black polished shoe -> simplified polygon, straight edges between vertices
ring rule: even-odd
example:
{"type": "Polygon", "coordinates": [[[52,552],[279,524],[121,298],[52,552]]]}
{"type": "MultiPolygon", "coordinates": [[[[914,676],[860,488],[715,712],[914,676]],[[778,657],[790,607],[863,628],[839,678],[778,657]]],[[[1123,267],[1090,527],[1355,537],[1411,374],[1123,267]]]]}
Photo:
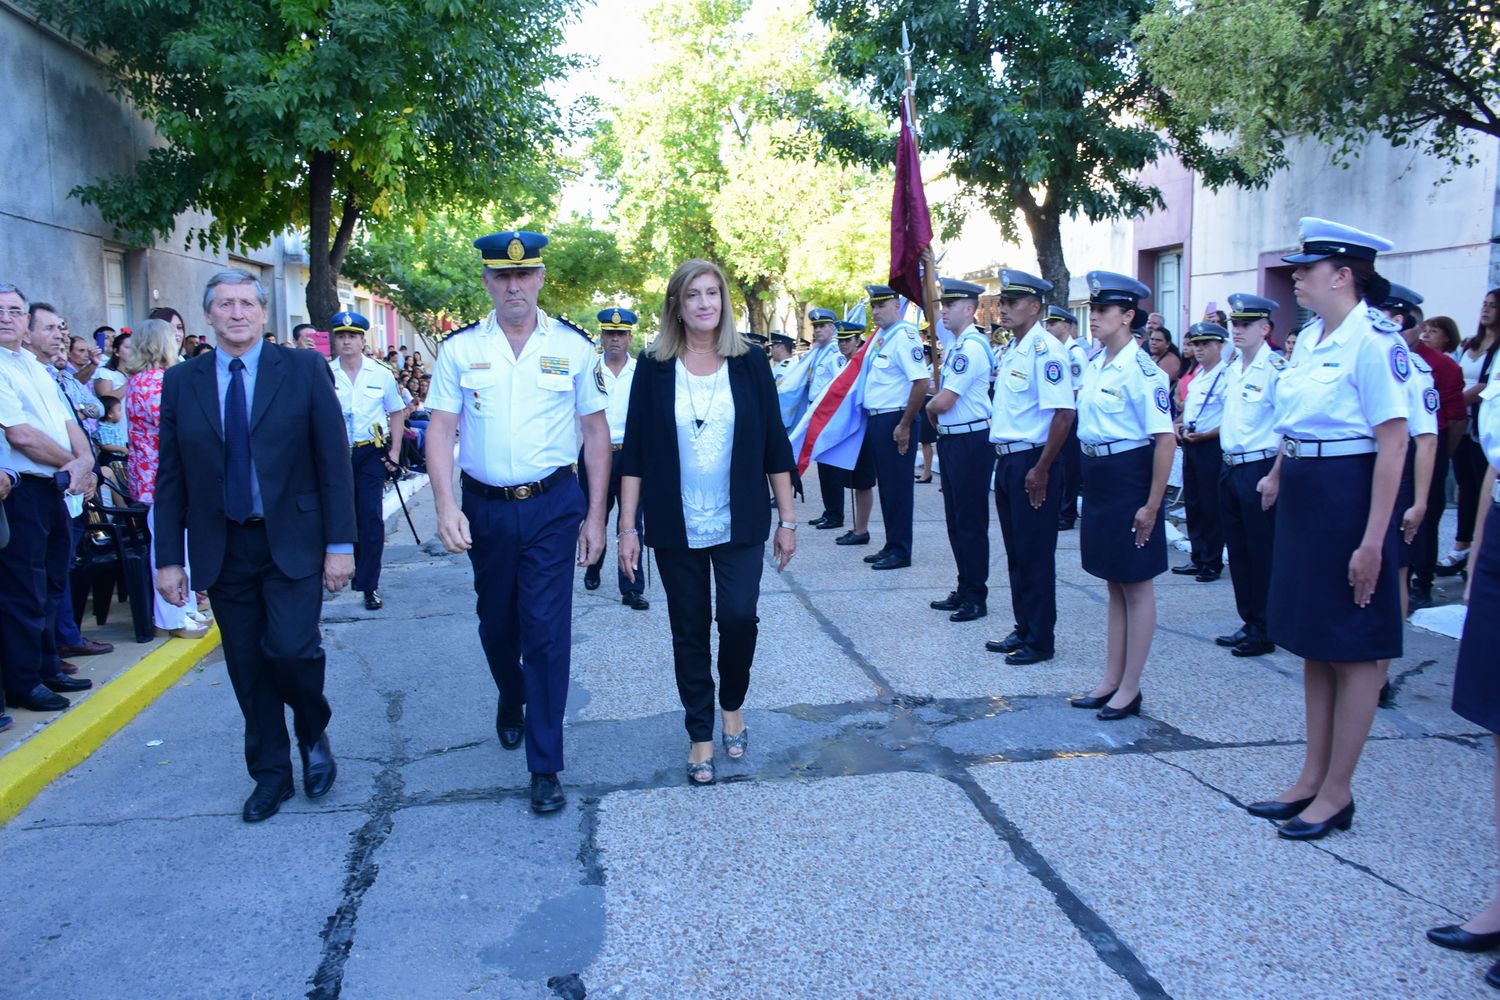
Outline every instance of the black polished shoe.
{"type": "Polygon", "coordinates": [[[307,747],[299,747],[302,759],[304,792],[309,799],[316,799],[326,795],[333,785],[337,772],[337,767],[326,732],[315,743],[307,747]]]}
{"type": "Polygon", "coordinates": [[[826,516],[813,525],[819,530],[826,530],[840,528],[844,526],[844,521],[842,518],[834,519],[828,519],[826,516]]]}
{"type": "Polygon", "coordinates": [[[1200,573],[1200,568],[1194,563],[1189,563],[1178,566],[1171,567],[1170,572],[1177,575],[1184,575],[1195,576],[1200,573]]]}
{"type": "Polygon", "coordinates": [[[1426,937],[1431,943],[1450,950],[1469,953],[1476,953],[1500,949],[1500,932],[1476,934],[1464,930],[1461,925],[1446,925],[1426,930],[1426,937]]]}
{"type": "Polygon", "coordinates": [[[556,773],[532,773],[531,778],[531,808],[534,813],[543,814],[554,812],[563,808],[567,802],[556,773]]]}
{"type": "Polygon", "coordinates": [[[258,784],[244,804],[241,817],[245,823],[256,823],[261,822],[277,814],[282,803],[293,796],[294,792],[291,782],[279,785],[265,784],[258,784]]]}
{"type": "Polygon", "coordinates": [[[497,707],[496,726],[497,734],[503,749],[512,750],[519,748],[523,744],[524,734],[524,708],[513,712],[508,712],[503,702],[497,707]]]}
{"type": "Polygon", "coordinates": [[[1114,708],[1106,703],[1096,714],[1096,718],[1105,721],[1118,721],[1134,715],[1139,715],[1142,704],[1142,694],[1138,692],[1135,698],[1126,706],[1122,708],[1114,708]]]}
{"type": "Polygon", "coordinates": [[[875,570],[890,570],[911,567],[911,559],[895,553],[888,553],[879,559],[873,562],[871,568],[875,570]]]}
{"type": "Polygon", "coordinates": [[[868,532],[857,534],[851,530],[835,539],[835,544],[843,546],[848,546],[867,545],[870,541],[870,536],[868,532]]]}
{"type": "Polygon", "coordinates": [[[987,607],[983,604],[972,602],[964,602],[949,617],[950,622],[961,623],[980,619],[987,616],[987,607]]]}
{"type": "Polygon", "coordinates": [[[1253,816],[1280,821],[1285,821],[1295,817],[1312,803],[1313,797],[1286,802],[1273,800],[1252,803],[1245,807],[1247,812],[1253,816]]]}
{"type": "Polygon", "coordinates": [[[1195,580],[1201,583],[1209,583],[1218,581],[1222,574],[1222,570],[1205,569],[1201,571],[1196,575],[1195,580]]]}
{"type": "Polygon", "coordinates": [[[1076,525],[1076,519],[1060,518],[1057,525],[1057,530],[1064,531],[1073,530],[1076,525]]]}
{"type": "Polygon", "coordinates": [[[600,574],[592,569],[587,569],[584,578],[584,585],[586,590],[590,591],[597,590],[601,584],[600,574]]]}
{"type": "Polygon", "coordinates": [[[1293,840],[1312,840],[1321,839],[1336,830],[1345,831],[1350,828],[1355,811],[1355,805],[1352,799],[1349,804],[1327,820],[1316,823],[1308,823],[1296,817],[1277,830],[1278,837],[1293,840]]]}
{"type": "Polygon", "coordinates": [[[56,677],[42,680],[43,686],[53,692],[76,692],[91,689],[94,684],[90,679],[60,675],[56,677]]]}
{"type": "Polygon", "coordinates": [[[1253,657],[1271,654],[1275,652],[1276,648],[1275,644],[1267,640],[1257,640],[1248,638],[1230,649],[1231,655],[1238,657],[1253,657]]]}
{"type": "Polygon", "coordinates": [[[956,611],[961,607],[964,602],[962,598],[957,591],[952,591],[944,599],[931,601],[928,606],[934,610],[951,612],[956,611]]]}
{"type": "Polygon", "coordinates": [[[862,558],[866,564],[872,564],[886,557],[889,553],[889,549],[883,548],[862,558]]]}
{"type": "Polygon", "coordinates": [[[1430,587],[1418,587],[1414,585],[1409,589],[1408,613],[1429,607],[1433,605],[1433,595],[1430,587]]]}
{"type": "Polygon", "coordinates": [[[378,590],[370,590],[364,592],[364,606],[366,610],[380,610],[383,606],[383,600],[378,590]]]}
{"type": "Polygon", "coordinates": [[[1099,696],[1076,696],[1069,699],[1069,705],[1074,708],[1090,710],[1104,708],[1116,692],[1113,691],[1105,695],[1099,696]]]}
{"type": "Polygon", "coordinates": [[[1028,665],[1050,660],[1055,656],[1053,652],[1040,650],[1032,646],[1024,644],[1005,655],[1005,662],[1010,665],[1028,665]]]}
{"type": "Polygon", "coordinates": [[[70,701],[51,691],[44,685],[39,684],[29,692],[24,694],[17,694],[7,691],[4,696],[5,703],[12,707],[22,708],[36,712],[51,712],[64,710],[71,706],[70,701]]]}
{"type": "Polygon", "coordinates": [[[1484,977],[1485,983],[1495,989],[1500,989],[1500,963],[1496,963],[1489,968],[1484,977]]]}
{"type": "Polygon", "coordinates": [[[1238,645],[1249,637],[1245,629],[1242,627],[1231,634],[1216,637],[1214,641],[1218,645],[1222,647],[1231,648],[1238,645]]]}
{"type": "Polygon", "coordinates": [[[818,517],[805,522],[809,526],[815,528],[821,527],[826,515],[821,515],[818,517]]]}
{"type": "Polygon", "coordinates": [[[987,651],[998,653],[1010,653],[1024,645],[1023,641],[1014,629],[1003,640],[986,640],[985,647],[987,651]]]}
{"type": "Polygon", "coordinates": [[[642,611],[650,609],[650,602],[643,594],[631,592],[623,595],[621,603],[635,610],[642,611]]]}

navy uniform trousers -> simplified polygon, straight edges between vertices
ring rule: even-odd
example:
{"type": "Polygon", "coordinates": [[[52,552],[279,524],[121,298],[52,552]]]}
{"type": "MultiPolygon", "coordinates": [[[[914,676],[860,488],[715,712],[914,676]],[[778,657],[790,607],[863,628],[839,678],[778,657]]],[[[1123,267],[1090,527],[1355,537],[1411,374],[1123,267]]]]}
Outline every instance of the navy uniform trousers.
{"type": "MultiPolygon", "coordinates": [[[[621,477],[619,462],[620,446],[614,446],[611,455],[611,470],[606,497],[605,518],[607,522],[618,501],[621,477]]],[[[644,558],[644,546],[642,556],[635,567],[635,581],[630,581],[622,570],[617,569],[618,588],[621,595],[644,592],[644,577],[641,563],[644,558]]],[[[581,450],[577,466],[577,472],[581,488],[586,498],[588,493],[588,480],[585,460],[581,450]]],[[[608,532],[606,531],[605,542],[596,561],[588,568],[588,572],[598,575],[608,552],[608,532]]],[[[635,527],[639,536],[643,532],[644,522],[642,507],[638,503],[635,521],[635,527]]],[[[617,517],[616,522],[616,534],[622,528],[617,517]]]]}
{"type": "Polygon", "coordinates": [[[963,433],[939,435],[936,444],[941,470],[942,492],[947,532],[957,568],[957,592],[961,599],[985,607],[987,600],[987,580],[990,560],[987,504],[990,480],[995,464],[995,455],[986,429],[963,433]]]}
{"type": "Polygon", "coordinates": [[[902,411],[869,415],[865,441],[870,443],[875,469],[885,535],[884,551],[893,552],[905,559],[910,559],[912,546],[914,502],[914,470],[919,444],[916,428],[912,429],[906,454],[900,454],[892,436],[902,417],[902,411]]]}
{"type": "Polygon", "coordinates": [[[63,589],[70,567],[71,527],[62,495],[52,479],[23,475],[3,503],[10,529],[10,543],[0,551],[0,672],[5,693],[15,699],[30,694],[44,677],[57,674],[56,618],[63,600],[63,589]]]}
{"type": "Polygon", "coordinates": [[[1062,466],[1063,472],[1061,499],[1059,507],[1060,525],[1072,526],[1076,524],[1078,512],[1078,500],[1081,478],[1081,445],[1077,431],[1076,419],[1070,427],[1069,434],[1058,456],[1058,463],[1062,466]]]}
{"type": "Polygon", "coordinates": [[[352,458],[357,536],[355,547],[355,570],[351,588],[356,591],[370,591],[378,589],[385,541],[385,526],[383,514],[383,495],[387,474],[381,457],[386,450],[374,444],[366,444],[353,449],[352,458]]]}
{"type": "Polygon", "coordinates": [[[845,505],[844,490],[849,486],[848,471],[819,461],[818,466],[818,478],[823,506],[823,518],[843,522],[845,514],[845,505]]]}
{"type": "Polygon", "coordinates": [[[1040,446],[1032,449],[999,456],[995,466],[995,503],[1004,542],[1016,633],[1024,643],[1036,650],[1050,654],[1055,651],[1056,597],[1055,557],[1063,470],[1057,461],[1049,469],[1046,499],[1039,509],[1032,506],[1025,484],[1026,476],[1045,450],[1040,446]]]}
{"type": "Polygon", "coordinates": [[[522,501],[485,497],[464,485],[462,504],[473,542],[469,553],[475,576],[476,606],[481,642],[499,693],[501,711],[516,713],[525,705],[525,738],[528,768],[533,774],[563,771],[563,722],[569,683],[573,570],[580,528],[588,505],[575,477],[569,476],[545,491],[522,501]]]}
{"type": "MultiPolygon", "coordinates": [[[[1445,441],[1440,433],[1434,460],[1434,464],[1425,517],[1411,545],[1411,583],[1419,589],[1430,590],[1434,579],[1439,550],[1439,528],[1446,504],[1446,489],[1450,460],[1445,441]]],[[[1481,503],[1488,502],[1489,498],[1481,498],[1481,503]]]]}
{"type": "Polygon", "coordinates": [[[1224,534],[1217,486],[1222,465],[1222,449],[1216,436],[1209,440],[1182,444],[1183,462],[1183,495],[1188,532],[1191,544],[1191,560],[1200,570],[1223,571],[1224,534]]]}
{"type": "Polygon", "coordinates": [[[1264,512],[1256,486],[1272,469],[1274,457],[1234,466],[1223,465],[1218,479],[1218,495],[1221,508],[1224,539],[1228,547],[1229,569],[1237,607],[1247,638],[1255,642],[1267,641],[1266,606],[1270,587],[1275,508],[1264,512]]]}

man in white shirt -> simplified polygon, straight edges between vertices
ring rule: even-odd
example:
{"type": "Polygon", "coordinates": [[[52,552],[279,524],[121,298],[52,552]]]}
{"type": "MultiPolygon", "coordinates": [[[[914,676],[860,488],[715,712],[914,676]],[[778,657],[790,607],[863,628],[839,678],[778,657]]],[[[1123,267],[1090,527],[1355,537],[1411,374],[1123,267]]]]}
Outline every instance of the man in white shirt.
{"type": "Polygon", "coordinates": [[[1172,568],[1173,574],[1194,576],[1198,582],[1213,582],[1220,578],[1223,568],[1224,537],[1217,485],[1223,457],[1219,439],[1223,415],[1228,364],[1223,356],[1229,332],[1217,323],[1205,322],[1192,325],[1188,338],[1198,358],[1200,370],[1192,379],[1176,427],[1183,454],[1183,492],[1188,534],[1192,545],[1190,562],[1172,568]]]}
{"type": "MultiPolygon", "coordinates": [[[[594,372],[607,397],[605,416],[609,426],[611,446],[611,466],[605,505],[605,520],[618,501],[621,476],[616,459],[623,446],[630,392],[637,364],[628,351],[639,317],[629,309],[610,307],[597,313],[603,354],[595,364],[594,372]]],[[[644,576],[638,559],[632,579],[617,568],[618,585],[622,603],[636,610],[649,610],[649,601],[644,595],[644,576]]],[[[585,569],[584,583],[586,590],[597,590],[601,581],[601,568],[607,550],[607,540],[600,548],[597,559],[585,569]]],[[[581,485],[588,491],[587,466],[581,451],[578,465],[581,485]]],[[[643,515],[638,507],[635,526],[638,533],[643,531],[643,515]]],[[[622,528],[617,519],[617,532],[622,528]]]]}
{"type": "MultiPolygon", "coordinates": [[[[1076,396],[1088,358],[1088,349],[1082,338],[1077,336],[1078,326],[1076,316],[1066,309],[1053,305],[1047,307],[1044,323],[1047,330],[1062,343],[1068,353],[1070,374],[1076,396]]],[[[1078,513],[1077,503],[1081,473],[1081,449],[1077,434],[1076,419],[1059,457],[1063,470],[1063,481],[1058,524],[1058,531],[1071,530],[1075,527],[1078,513]]]]}
{"type": "Polygon", "coordinates": [[[866,559],[876,571],[904,568],[911,566],[914,502],[915,435],[914,420],[923,403],[931,377],[915,325],[901,318],[901,304],[896,292],[887,285],[868,285],[870,317],[876,329],[866,350],[865,364],[872,366],[865,380],[863,405],[870,416],[865,435],[873,456],[886,539],[883,550],[866,559]]]}
{"type": "Polygon", "coordinates": [[[362,591],[366,610],[381,610],[383,601],[378,589],[385,537],[383,509],[384,485],[390,473],[399,469],[400,448],[405,427],[405,402],[390,370],[383,363],[362,354],[370,324],[367,318],[357,313],[345,311],[334,314],[330,322],[330,335],[335,356],[331,364],[334,383],[344,417],[353,468],[357,533],[353,590],[362,591]]]}

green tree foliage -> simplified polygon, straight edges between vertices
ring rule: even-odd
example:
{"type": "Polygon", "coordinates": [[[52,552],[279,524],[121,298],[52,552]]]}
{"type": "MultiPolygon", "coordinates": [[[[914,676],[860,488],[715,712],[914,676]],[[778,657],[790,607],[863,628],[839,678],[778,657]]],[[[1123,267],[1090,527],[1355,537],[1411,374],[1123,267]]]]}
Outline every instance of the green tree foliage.
{"type": "Polygon", "coordinates": [[[103,178],[74,192],[129,237],[142,242],[168,237],[182,213],[196,209],[212,220],[187,234],[202,245],[260,245],[288,226],[308,229],[310,261],[308,304],[313,321],[322,324],[337,308],[337,278],[359,224],[370,226],[432,204],[496,199],[561,137],[562,117],[542,86],[570,66],[557,52],[563,31],[581,0],[31,0],[39,16],[102,58],[111,86],[150,120],[164,140],[128,175],[103,178]]]}
{"type": "Polygon", "coordinates": [[[1375,133],[1398,145],[1416,145],[1455,164],[1473,160],[1469,138],[1476,132],[1500,137],[1500,7],[1492,0],[1204,0],[1188,5],[1162,0],[1137,29],[1142,60],[1150,74],[1172,93],[1179,111],[1189,121],[1225,129],[1231,144],[1229,152],[1255,173],[1267,173],[1284,164],[1283,138],[1298,133],[1311,134],[1348,152],[1375,133]],[[1225,39],[1247,39],[1229,66],[1203,55],[1222,48],[1225,39]]]}
{"type": "MultiPolygon", "coordinates": [[[[1069,3],[1022,0],[815,0],[814,10],[833,30],[827,57],[841,76],[868,92],[892,124],[898,120],[903,71],[900,49],[902,20],[910,25],[917,82],[917,109],[924,152],[943,155],[964,201],[976,201],[989,211],[1007,239],[1017,236],[1017,214],[1023,219],[1037,251],[1043,275],[1056,285],[1059,302],[1066,297],[1070,274],[1062,251],[1061,220],[1080,214],[1092,220],[1131,216],[1162,205],[1161,192],[1140,180],[1140,170],[1170,149],[1211,184],[1247,180],[1249,175],[1205,145],[1199,124],[1185,119],[1139,69],[1131,41],[1135,24],[1150,7],[1150,0],[1078,0],[1069,3]]],[[[845,138],[839,144],[854,155],[868,157],[871,143],[834,118],[845,138]]],[[[1221,59],[1204,59],[1229,73],[1221,59]]]]}

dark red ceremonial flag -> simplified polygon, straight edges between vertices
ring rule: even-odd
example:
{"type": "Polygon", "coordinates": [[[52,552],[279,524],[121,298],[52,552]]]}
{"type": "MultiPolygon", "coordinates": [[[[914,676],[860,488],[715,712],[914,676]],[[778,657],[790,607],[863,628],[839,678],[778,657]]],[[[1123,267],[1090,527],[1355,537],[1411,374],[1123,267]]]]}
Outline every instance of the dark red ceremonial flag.
{"type": "Polygon", "coordinates": [[[900,294],[920,305],[923,301],[920,258],[932,242],[932,226],[923,188],[917,142],[910,124],[909,97],[903,97],[903,112],[895,166],[895,185],[891,218],[891,259],[889,285],[900,294]]]}

